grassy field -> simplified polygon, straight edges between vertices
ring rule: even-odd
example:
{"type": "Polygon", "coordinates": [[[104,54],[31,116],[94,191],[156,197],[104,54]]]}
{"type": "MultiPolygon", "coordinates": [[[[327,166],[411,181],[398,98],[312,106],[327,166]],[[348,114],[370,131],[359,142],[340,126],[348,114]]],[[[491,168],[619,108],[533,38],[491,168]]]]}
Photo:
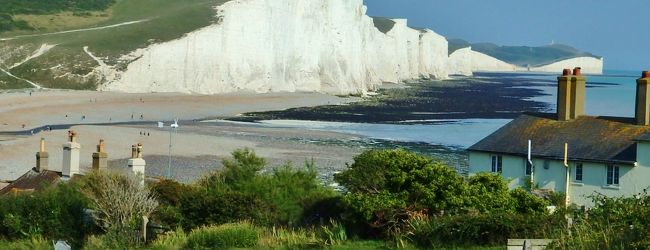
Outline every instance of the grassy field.
{"type": "MultiPolygon", "coordinates": [[[[87,45],[94,55],[100,57],[109,65],[115,65],[128,63],[119,60],[121,56],[140,48],[156,43],[177,39],[190,32],[218,21],[213,7],[224,3],[229,0],[120,0],[105,13],[111,13],[106,20],[100,20],[102,15],[89,17],[89,20],[67,23],[68,27],[75,27],[75,29],[99,27],[135,21],[144,20],[140,23],[105,29],[59,34],[45,34],[53,30],[42,31],[22,32],[18,35],[29,35],[6,41],[0,41],[0,46],[30,48],[34,50],[44,43],[58,45],[45,54],[18,67],[11,69],[11,73],[22,78],[28,79],[50,88],[87,89],[94,89],[100,80],[88,74],[99,65],[82,50],[87,45]]],[[[20,54],[8,59],[2,64],[7,65],[20,61],[29,55],[20,54]]],[[[12,88],[21,87],[21,84],[0,84],[0,88],[12,88]]],[[[13,37],[19,33],[1,33],[0,39],[13,37]]],[[[4,77],[0,76],[0,82],[4,77]]],[[[76,18],[64,20],[69,21],[76,18]]]]}

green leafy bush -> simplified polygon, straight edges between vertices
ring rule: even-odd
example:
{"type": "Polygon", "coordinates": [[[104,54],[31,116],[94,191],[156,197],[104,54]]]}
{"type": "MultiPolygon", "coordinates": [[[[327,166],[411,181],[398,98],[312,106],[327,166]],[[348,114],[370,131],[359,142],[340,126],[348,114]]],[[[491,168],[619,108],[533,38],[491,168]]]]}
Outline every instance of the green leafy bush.
{"type": "Polygon", "coordinates": [[[65,240],[79,246],[86,235],[94,231],[94,227],[88,223],[85,219],[87,217],[84,210],[88,204],[88,200],[84,197],[77,185],[73,183],[62,183],[62,184],[51,186],[42,191],[29,194],[22,194],[14,196],[8,196],[0,197],[0,232],[0,236],[10,239],[24,239],[38,237],[43,237],[47,239],[60,240],[65,240]]]}
{"type": "Polygon", "coordinates": [[[553,215],[541,214],[515,214],[507,212],[495,213],[467,215],[443,216],[434,218],[429,221],[414,224],[413,235],[409,238],[417,245],[423,247],[430,248],[456,246],[462,247],[467,246],[485,246],[504,245],[511,238],[552,238],[557,235],[565,223],[565,221],[562,214],[557,213],[553,215]]]}
{"type": "Polygon", "coordinates": [[[574,214],[574,224],[571,230],[571,234],[563,234],[561,238],[552,246],[552,249],[650,249],[650,196],[645,192],[632,197],[618,198],[605,197],[604,195],[596,195],[592,197],[595,206],[586,212],[579,212],[574,214]]]}
{"type": "Polygon", "coordinates": [[[256,246],[260,238],[260,231],[250,223],[244,222],[239,222],[241,223],[227,224],[216,226],[202,227],[194,230],[188,235],[186,247],[188,249],[225,249],[237,247],[238,248],[248,248],[256,246]]]}
{"type": "MultiPolygon", "coordinates": [[[[468,202],[467,198],[468,190],[463,178],[459,175],[453,169],[426,157],[402,150],[371,150],[356,156],[352,165],[342,173],[335,175],[335,180],[349,190],[343,199],[346,206],[347,213],[346,218],[352,219],[353,224],[364,225],[381,233],[393,234],[404,229],[407,222],[413,215],[424,214],[428,215],[447,214],[455,214],[465,209],[468,202]]],[[[370,231],[362,228],[358,231],[370,231]]]]}
{"type": "Polygon", "coordinates": [[[188,193],[182,197],[179,207],[180,212],[183,216],[182,223],[184,228],[189,229],[195,228],[199,226],[228,223],[244,220],[250,220],[263,223],[268,220],[264,217],[271,210],[268,205],[254,195],[233,191],[213,191],[197,190],[188,193]]]}

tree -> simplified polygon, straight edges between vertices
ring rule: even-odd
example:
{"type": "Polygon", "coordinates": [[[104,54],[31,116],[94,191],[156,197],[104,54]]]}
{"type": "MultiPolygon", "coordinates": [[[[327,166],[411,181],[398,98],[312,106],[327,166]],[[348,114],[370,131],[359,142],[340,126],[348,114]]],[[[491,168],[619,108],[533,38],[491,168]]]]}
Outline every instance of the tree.
{"type": "Polygon", "coordinates": [[[107,232],[126,237],[125,239],[130,239],[131,233],[140,228],[143,215],[148,217],[154,212],[158,205],[158,201],[153,196],[147,188],[141,185],[140,179],[135,176],[112,173],[101,171],[96,171],[86,176],[85,184],[85,193],[94,209],[93,217],[101,228],[107,232]]]}

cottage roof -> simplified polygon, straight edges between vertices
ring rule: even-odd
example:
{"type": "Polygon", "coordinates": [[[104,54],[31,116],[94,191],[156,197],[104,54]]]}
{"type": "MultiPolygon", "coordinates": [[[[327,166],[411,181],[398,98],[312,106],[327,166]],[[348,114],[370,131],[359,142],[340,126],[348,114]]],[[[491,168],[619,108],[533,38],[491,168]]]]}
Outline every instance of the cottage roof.
{"type": "Polygon", "coordinates": [[[633,118],[605,117],[582,116],[574,120],[566,121],[558,121],[555,114],[527,113],[522,115],[472,146],[467,150],[518,155],[527,155],[528,140],[532,140],[532,156],[555,159],[564,159],[564,143],[569,143],[569,159],[575,161],[583,161],[633,164],[636,160],[636,141],[644,138],[650,140],[650,126],[637,126],[633,118]]]}
{"type": "Polygon", "coordinates": [[[14,190],[18,191],[33,190],[40,190],[50,184],[57,183],[61,178],[62,174],[60,172],[45,170],[38,172],[33,169],[30,170],[14,181],[0,190],[0,196],[10,193],[14,190]]]}

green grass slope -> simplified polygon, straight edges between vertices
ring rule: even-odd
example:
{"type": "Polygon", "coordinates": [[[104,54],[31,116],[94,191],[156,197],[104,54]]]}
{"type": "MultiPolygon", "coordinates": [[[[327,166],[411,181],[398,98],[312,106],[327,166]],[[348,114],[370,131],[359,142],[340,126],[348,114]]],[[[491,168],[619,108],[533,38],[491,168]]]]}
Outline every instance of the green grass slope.
{"type": "Polygon", "coordinates": [[[567,45],[556,44],[536,47],[524,46],[501,46],[491,43],[475,43],[473,44],[460,39],[449,39],[449,54],[453,53],[453,51],[471,46],[473,50],[494,57],[498,59],[515,65],[524,66],[535,66],[544,65],[563,60],[578,57],[591,57],[598,58],[600,57],[590,53],[581,51],[577,49],[567,45]]]}
{"type": "Polygon", "coordinates": [[[381,17],[372,17],[373,19],[374,26],[381,32],[385,34],[392,30],[395,24],[395,21],[392,20],[387,18],[381,17]]]}
{"type": "MultiPolygon", "coordinates": [[[[97,78],[94,74],[90,74],[99,64],[83,51],[83,47],[87,46],[92,53],[110,66],[124,67],[129,63],[120,58],[124,55],[152,44],[178,39],[190,32],[209,25],[218,21],[214,8],[230,0],[119,0],[109,10],[112,16],[107,20],[85,28],[100,27],[141,20],[139,23],[104,29],[58,34],[49,34],[37,31],[25,32],[13,40],[1,41],[1,39],[13,38],[15,34],[0,33],[0,48],[9,51],[4,57],[0,57],[0,67],[5,69],[29,56],[29,51],[34,51],[43,44],[57,44],[54,48],[42,55],[10,70],[17,77],[28,79],[49,88],[84,89],[95,89],[102,80],[97,78]]],[[[23,87],[29,87],[29,85],[16,83],[15,79],[10,81],[6,75],[0,72],[0,89],[23,87]]]]}

